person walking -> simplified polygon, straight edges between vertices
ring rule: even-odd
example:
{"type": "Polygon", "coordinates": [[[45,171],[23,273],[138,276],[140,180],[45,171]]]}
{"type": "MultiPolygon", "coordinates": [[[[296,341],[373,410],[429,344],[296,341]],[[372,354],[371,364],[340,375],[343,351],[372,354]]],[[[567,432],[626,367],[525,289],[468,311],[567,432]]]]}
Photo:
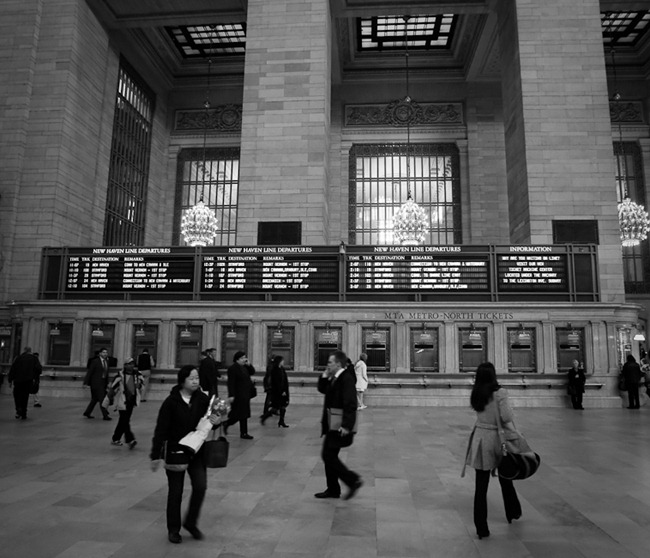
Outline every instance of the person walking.
{"type": "Polygon", "coordinates": [[[367,357],[367,353],[361,353],[357,362],[354,367],[356,378],[356,390],[358,405],[357,409],[361,410],[368,408],[364,403],[363,398],[364,393],[368,386],[367,365],[366,366],[367,357]]]}
{"type": "Polygon", "coordinates": [[[199,371],[200,383],[201,389],[211,397],[213,395],[218,395],[218,379],[221,375],[218,369],[218,364],[216,360],[216,348],[210,348],[205,351],[206,356],[200,362],[198,370],[199,371]]]}
{"type": "MultiPolygon", "coordinates": [[[[152,471],[157,471],[163,459],[164,447],[169,451],[176,451],[180,449],[179,442],[183,437],[195,430],[200,420],[207,412],[210,400],[206,394],[201,391],[197,367],[193,365],[185,365],[178,371],[176,384],[162,404],[158,414],[150,455],[152,471]]],[[[182,542],[180,531],[182,525],[195,539],[200,540],[205,537],[198,527],[198,519],[207,488],[207,470],[202,447],[191,457],[187,469],[192,487],[189,505],[184,519],[181,523],[181,506],[185,475],[185,471],[166,470],[168,489],[166,512],[168,539],[171,543],[177,544],[182,542]]],[[[209,420],[216,427],[221,420],[213,413],[209,420]]]]}
{"type": "Polygon", "coordinates": [[[228,427],[238,422],[240,425],[240,438],[249,440],[254,438],[248,432],[248,419],[251,415],[250,401],[254,387],[251,377],[254,373],[254,369],[249,363],[247,355],[242,351],[237,351],[233,358],[233,363],[229,368],[227,372],[228,395],[233,399],[227,422],[224,423],[224,431],[227,432],[228,427]]]}
{"type": "MultiPolygon", "coordinates": [[[[487,520],[487,492],[491,471],[497,468],[502,458],[498,416],[499,413],[505,430],[515,430],[513,422],[513,413],[508,402],[508,397],[505,389],[501,388],[497,381],[496,372],[492,363],[486,362],[478,366],[470,400],[471,407],[476,411],[476,422],[469,439],[465,463],[461,476],[465,475],[465,465],[475,469],[474,522],[479,539],[490,536],[487,520]]],[[[498,477],[504,502],[506,518],[509,524],[514,519],[519,519],[522,513],[521,506],[512,481],[498,477]]]]}
{"type": "Polygon", "coordinates": [[[130,426],[130,421],[134,408],[141,402],[141,394],[144,384],[144,377],[135,366],[134,359],[129,357],[125,362],[122,370],[118,372],[111,385],[114,395],[114,403],[115,408],[119,413],[119,419],[112,437],[111,444],[115,446],[122,446],[121,438],[124,436],[125,441],[131,450],[136,446],[137,442],[130,426]]]}
{"type": "Polygon", "coordinates": [[[573,409],[579,410],[583,410],[583,394],[585,390],[586,377],[583,368],[577,360],[573,360],[572,367],[568,372],[568,384],[567,391],[570,396],[573,409]]]}
{"type": "Polygon", "coordinates": [[[628,393],[628,409],[640,409],[639,386],[642,376],[641,368],[633,355],[629,354],[626,359],[626,362],[622,369],[622,373],[628,393]]]}
{"type": "Polygon", "coordinates": [[[151,374],[152,369],[155,365],[153,357],[148,351],[148,349],[144,348],[138,357],[137,364],[137,369],[143,377],[143,386],[141,392],[141,401],[146,402],[151,374]]]}
{"type": "MultiPolygon", "coordinates": [[[[32,388],[34,402],[33,407],[37,408],[41,408],[42,404],[39,397],[40,387],[40,379],[39,381],[35,387],[35,393],[33,389],[32,388]]],[[[38,360],[40,365],[40,356],[38,352],[33,352],[34,357],[38,360]]]]}
{"type": "Polygon", "coordinates": [[[8,375],[8,381],[11,386],[13,383],[13,394],[15,405],[15,419],[27,420],[27,410],[30,392],[34,383],[39,381],[42,369],[39,359],[33,355],[31,347],[26,346],[22,354],[15,358],[11,365],[8,375]]]}
{"type": "Polygon", "coordinates": [[[271,373],[273,366],[275,355],[272,353],[267,362],[265,373],[262,384],[265,395],[262,414],[259,416],[262,426],[265,422],[265,421],[273,412],[271,405],[271,373]]]}
{"type": "Polygon", "coordinates": [[[278,355],[274,357],[270,373],[269,384],[270,403],[267,411],[263,415],[261,419],[262,424],[274,413],[279,414],[279,418],[278,427],[288,428],[289,426],[285,422],[286,409],[289,403],[289,386],[288,377],[284,365],[284,361],[283,357],[278,355]]]}
{"type": "Polygon", "coordinates": [[[352,445],[354,436],[353,430],[356,422],[357,404],[354,373],[349,370],[346,366],[348,359],[343,351],[335,351],[328,358],[327,369],[318,380],[318,391],[325,395],[321,423],[321,435],[324,439],[321,456],[324,463],[327,487],[325,491],[314,494],[316,498],[339,498],[341,494],[340,479],[350,489],[343,499],[348,500],[354,496],[363,484],[361,477],[355,472],[348,469],[339,457],[340,449],[352,445]],[[337,413],[340,417],[340,425],[334,423],[337,413]]]}
{"type": "Polygon", "coordinates": [[[106,348],[101,348],[97,358],[90,359],[87,373],[84,380],[83,384],[90,387],[91,396],[91,400],[83,414],[86,418],[91,419],[95,417],[91,414],[95,406],[98,402],[103,416],[103,420],[112,420],[107,409],[101,406],[107,390],[109,374],[108,351],[106,348]]]}

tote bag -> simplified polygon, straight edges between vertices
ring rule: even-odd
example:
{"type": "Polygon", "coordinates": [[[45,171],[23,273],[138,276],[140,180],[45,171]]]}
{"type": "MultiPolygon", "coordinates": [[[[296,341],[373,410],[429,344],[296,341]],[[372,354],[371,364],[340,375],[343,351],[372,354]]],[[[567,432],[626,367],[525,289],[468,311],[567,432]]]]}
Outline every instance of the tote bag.
{"type": "Polygon", "coordinates": [[[229,441],[224,437],[220,427],[219,437],[216,437],[216,430],[213,431],[212,438],[205,441],[204,444],[204,453],[207,468],[222,468],[227,466],[229,450],[229,441]]]}
{"type": "Polygon", "coordinates": [[[540,456],[532,450],[523,435],[516,431],[508,431],[509,436],[506,434],[501,417],[498,403],[496,404],[499,432],[499,436],[501,444],[502,459],[497,469],[499,477],[511,480],[519,480],[528,478],[534,474],[540,466],[541,460],[540,456]]]}

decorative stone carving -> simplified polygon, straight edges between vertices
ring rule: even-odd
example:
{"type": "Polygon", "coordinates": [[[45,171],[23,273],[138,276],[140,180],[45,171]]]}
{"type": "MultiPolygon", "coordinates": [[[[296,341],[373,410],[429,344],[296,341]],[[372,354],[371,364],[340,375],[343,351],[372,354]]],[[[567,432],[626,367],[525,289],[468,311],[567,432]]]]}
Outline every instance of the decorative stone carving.
{"type": "Polygon", "coordinates": [[[614,101],[610,103],[610,114],[611,122],[632,123],[645,123],[642,104],[640,101],[624,102],[614,101]]]}
{"type": "Polygon", "coordinates": [[[345,126],[381,126],[404,127],[408,125],[412,127],[417,126],[426,126],[448,124],[464,124],[464,118],[461,103],[418,103],[414,101],[408,102],[404,99],[399,99],[386,104],[345,105],[345,126]]]}
{"type": "MultiPolygon", "coordinates": [[[[241,130],[242,118],[242,109],[241,105],[227,104],[229,105],[220,105],[208,111],[208,131],[228,132],[241,130]]],[[[194,110],[177,110],[175,113],[175,131],[190,131],[195,132],[205,130],[206,124],[205,120],[206,116],[205,110],[196,109],[194,110]]]]}

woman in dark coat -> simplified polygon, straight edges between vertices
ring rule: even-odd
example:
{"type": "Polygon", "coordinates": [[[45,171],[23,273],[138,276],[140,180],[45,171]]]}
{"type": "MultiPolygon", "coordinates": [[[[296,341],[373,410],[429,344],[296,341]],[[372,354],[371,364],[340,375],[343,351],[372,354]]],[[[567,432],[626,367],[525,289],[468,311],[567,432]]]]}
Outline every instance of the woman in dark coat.
{"type": "MultiPolygon", "coordinates": [[[[487,492],[491,471],[497,468],[501,460],[501,444],[498,431],[498,412],[505,431],[514,429],[513,414],[508,402],[507,392],[498,384],[494,366],[486,361],[477,367],[475,383],[470,398],[471,407],[476,411],[476,422],[469,440],[465,463],[476,470],[474,504],[474,522],[479,539],[490,536],[487,520],[487,492]]],[[[503,498],[507,522],[521,518],[521,506],[512,481],[498,476],[503,498]]],[[[466,472],[464,467],[461,477],[466,472]]]]}
{"type": "Polygon", "coordinates": [[[622,370],[622,374],[624,378],[626,387],[628,394],[628,409],[640,409],[639,390],[639,384],[642,377],[641,369],[633,355],[628,355],[622,370]]]}
{"type": "Polygon", "coordinates": [[[243,351],[239,351],[234,354],[233,363],[227,372],[228,395],[233,399],[228,420],[224,425],[226,430],[229,426],[239,422],[240,424],[240,437],[243,439],[253,439],[253,436],[248,434],[248,419],[251,415],[250,402],[254,385],[251,376],[254,372],[254,368],[249,364],[247,355],[243,351]]]}
{"type": "Polygon", "coordinates": [[[571,398],[573,409],[579,410],[583,410],[584,408],[582,404],[586,380],[584,369],[579,364],[578,360],[573,360],[572,367],[568,372],[568,384],[567,391],[571,398]]]}
{"type": "MultiPolygon", "coordinates": [[[[150,457],[152,470],[156,471],[164,457],[163,452],[165,446],[172,451],[180,449],[178,442],[186,435],[195,430],[200,419],[206,414],[209,404],[209,397],[199,389],[199,376],[196,366],[186,365],[179,370],[177,377],[177,385],[173,387],[170,394],[163,403],[160,409],[155,429],[150,457]]],[[[191,481],[192,491],[187,512],[182,525],[197,541],[203,539],[203,535],[196,525],[207,487],[207,473],[202,447],[190,460],[187,471],[191,481]]],[[[168,481],[168,494],[166,511],[168,535],[169,541],[173,543],[183,542],[180,534],[181,522],[181,505],[185,472],[165,470],[168,481]]],[[[221,421],[213,413],[209,421],[216,426],[221,421]]]]}
{"type": "Polygon", "coordinates": [[[270,402],[270,408],[262,417],[262,425],[275,411],[279,412],[279,418],[278,427],[288,428],[289,427],[285,422],[286,409],[289,403],[289,386],[287,374],[284,368],[284,360],[282,356],[275,356],[273,360],[270,372],[269,384],[270,402]]]}

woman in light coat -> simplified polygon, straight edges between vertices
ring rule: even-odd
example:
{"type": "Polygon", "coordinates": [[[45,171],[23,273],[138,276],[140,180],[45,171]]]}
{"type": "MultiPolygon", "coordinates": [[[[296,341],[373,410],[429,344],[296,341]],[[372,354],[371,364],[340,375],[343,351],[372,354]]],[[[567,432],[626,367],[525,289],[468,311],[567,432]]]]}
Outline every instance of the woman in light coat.
{"type": "Polygon", "coordinates": [[[144,383],[144,376],[134,367],[134,358],[128,358],[124,364],[123,369],[119,371],[109,388],[114,392],[113,401],[114,408],[119,412],[119,419],[112,437],[111,445],[122,446],[121,439],[123,435],[125,440],[130,449],[133,449],[137,443],[130,426],[130,421],[134,407],[138,406],[141,400],[141,393],[144,383]]]}
{"type": "MultiPolygon", "coordinates": [[[[501,460],[501,443],[498,430],[498,412],[505,430],[514,430],[513,414],[508,402],[507,391],[499,386],[493,364],[487,362],[479,365],[470,399],[471,406],[477,413],[476,422],[469,440],[465,463],[476,470],[476,478],[474,502],[474,521],[479,540],[490,535],[487,520],[487,492],[491,471],[497,468],[501,460]]],[[[504,503],[507,522],[521,518],[521,506],[512,481],[499,477],[504,503]]],[[[461,477],[465,472],[464,466],[461,477]]]]}
{"type": "Polygon", "coordinates": [[[363,395],[368,386],[367,365],[366,366],[367,357],[367,353],[361,353],[359,359],[355,365],[354,369],[356,377],[356,389],[358,405],[358,410],[366,409],[367,407],[363,401],[363,395]]]}

